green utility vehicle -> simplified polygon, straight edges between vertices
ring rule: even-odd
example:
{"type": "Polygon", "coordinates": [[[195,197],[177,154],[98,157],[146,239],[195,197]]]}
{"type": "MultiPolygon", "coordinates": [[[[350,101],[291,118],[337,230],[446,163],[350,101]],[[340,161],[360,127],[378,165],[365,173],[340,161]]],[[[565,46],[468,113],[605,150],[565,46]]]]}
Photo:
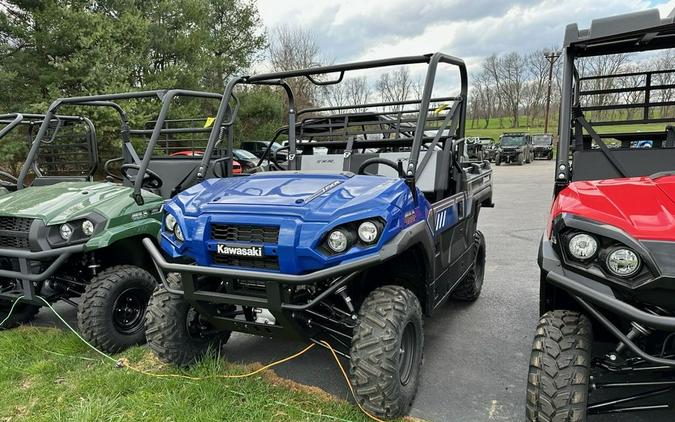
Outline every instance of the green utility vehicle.
{"type": "MultiPolygon", "coordinates": [[[[31,321],[42,306],[61,300],[77,308],[79,328],[84,338],[106,352],[117,352],[127,347],[144,342],[144,320],[148,300],[156,285],[156,269],[141,243],[143,237],[156,238],[160,228],[160,218],[164,200],[189,186],[201,160],[198,155],[173,154],[191,148],[200,148],[193,138],[210,132],[211,128],[192,124],[168,127],[164,124],[177,98],[183,104],[190,101],[199,104],[198,110],[218,107],[222,94],[179,90],[167,90],[56,99],[42,118],[16,182],[16,191],[0,196],[0,319],[5,329],[31,321]],[[121,155],[104,163],[105,181],[95,181],[99,162],[97,140],[93,124],[83,117],[84,127],[64,137],[67,122],[57,114],[61,108],[77,107],[77,111],[110,108],[120,120],[121,155]],[[136,107],[160,105],[154,127],[135,129],[131,127],[122,103],[136,107]],[[142,160],[134,146],[146,148],[142,160]],[[139,176],[141,164],[146,170],[139,176]],[[15,301],[14,311],[7,317],[15,301]]],[[[228,170],[221,158],[214,166],[224,172],[228,170]]],[[[206,113],[200,120],[207,122],[206,113]]]]}

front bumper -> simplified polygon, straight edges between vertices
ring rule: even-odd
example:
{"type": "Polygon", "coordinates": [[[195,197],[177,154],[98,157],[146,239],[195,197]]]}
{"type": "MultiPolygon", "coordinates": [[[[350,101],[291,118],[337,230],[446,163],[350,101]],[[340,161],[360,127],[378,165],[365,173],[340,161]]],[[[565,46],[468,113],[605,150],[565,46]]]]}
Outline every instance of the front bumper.
{"type": "Polygon", "coordinates": [[[311,324],[303,317],[302,312],[311,309],[328,296],[332,294],[366,269],[383,263],[402,253],[412,245],[421,242],[429,248],[433,248],[431,237],[426,222],[421,221],[403,230],[376,252],[326,268],[305,274],[287,274],[256,270],[205,266],[168,262],[153,241],[149,239],[143,239],[143,243],[157,267],[164,286],[171,293],[182,296],[205,318],[216,328],[265,336],[296,338],[306,338],[312,335],[311,324]],[[224,280],[264,281],[264,295],[255,295],[241,292],[231,293],[199,289],[198,282],[199,277],[208,277],[224,280]],[[219,316],[212,311],[211,304],[232,305],[255,308],[263,308],[269,310],[275,317],[275,324],[266,324],[219,316]],[[311,299],[300,303],[292,301],[287,293],[294,286],[312,285],[321,282],[329,282],[328,286],[311,299]],[[182,290],[178,290],[167,284],[164,273],[180,273],[182,282],[182,290]]]}
{"type": "Polygon", "coordinates": [[[552,153],[552,149],[550,148],[534,148],[533,153],[534,151],[535,158],[548,158],[552,153]]]}
{"type": "Polygon", "coordinates": [[[35,290],[35,285],[51,277],[68,259],[72,255],[84,251],[86,244],[78,244],[59,248],[36,252],[19,249],[12,249],[8,248],[0,249],[0,259],[15,259],[18,261],[19,271],[4,269],[0,269],[0,278],[15,279],[21,281],[21,291],[14,290],[0,292],[0,300],[5,300],[14,301],[23,295],[21,302],[41,306],[45,304],[37,298],[35,290]],[[36,261],[41,262],[45,264],[41,266],[42,270],[38,272],[34,272],[34,268],[30,263],[36,261]]]}
{"type": "Polygon", "coordinates": [[[675,367],[675,360],[650,355],[643,350],[617,326],[616,321],[612,321],[604,313],[609,312],[624,319],[624,322],[632,322],[648,328],[668,332],[675,332],[675,317],[655,314],[638,308],[618,297],[610,280],[605,283],[571,270],[565,268],[551,242],[544,236],[540,245],[539,264],[542,271],[542,302],[541,309],[542,313],[550,309],[546,302],[549,297],[545,292],[547,289],[546,285],[552,285],[570,295],[580,306],[585,312],[636,355],[649,362],[659,365],[675,367]]]}

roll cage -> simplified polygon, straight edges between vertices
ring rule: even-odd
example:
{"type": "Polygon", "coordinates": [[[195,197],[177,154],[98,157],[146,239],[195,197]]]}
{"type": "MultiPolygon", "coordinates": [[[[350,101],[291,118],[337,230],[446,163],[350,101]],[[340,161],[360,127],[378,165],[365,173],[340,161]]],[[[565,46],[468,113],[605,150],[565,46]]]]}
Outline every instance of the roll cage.
{"type": "MultiPolygon", "coordinates": [[[[169,135],[181,134],[210,133],[211,127],[200,127],[193,124],[175,125],[176,119],[173,125],[167,124],[172,102],[180,97],[221,100],[222,94],[188,90],[172,89],[170,90],[157,90],[62,98],[55,100],[44,115],[38,115],[42,120],[17,179],[17,189],[23,189],[29,172],[32,168],[38,177],[42,176],[36,164],[41,149],[49,142],[50,122],[58,119],[58,113],[61,108],[70,106],[83,107],[106,107],[112,109],[119,117],[122,142],[122,158],[108,161],[121,161],[144,169],[136,174],[146,174],[160,140],[166,140],[169,135]],[[126,110],[118,102],[135,99],[154,99],[159,100],[161,107],[153,126],[135,129],[131,127],[126,110]],[[141,159],[134,148],[132,141],[132,137],[143,137],[147,140],[145,153],[141,159]]],[[[172,168],[156,168],[155,173],[162,173],[179,187],[181,183],[177,178],[184,176],[172,166],[159,166],[172,168]]],[[[144,177],[135,177],[133,198],[140,205],[144,202],[140,192],[144,182],[144,177]]],[[[170,197],[176,189],[164,189],[159,192],[164,197],[170,197]]],[[[78,180],[82,178],[60,177],[55,181],[78,180]]],[[[97,152],[90,158],[96,165],[98,161],[97,152]]],[[[185,170],[190,174],[196,165],[196,158],[193,165],[185,170]]],[[[92,178],[95,167],[87,179],[92,178]]],[[[195,119],[185,119],[184,122],[191,122],[195,119]]],[[[170,147],[165,153],[170,156],[170,147]]],[[[15,122],[14,127],[21,122],[15,122]]]]}
{"type": "Polygon", "coordinates": [[[578,60],[589,57],[667,49],[675,47],[675,15],[662,19],[657,9],[594,20],[589,29],[580,30],[576,24],[567,25],[563,49],[563,67],[558,149],[555,179],[556,193],[563,189],[570,181],[640,176],[648,176],[655,173],[672,170],[675,157],[675,131],[668,125],[664,131],[639,131],[637,125],[675,122],[675,117],[671,113],[675,102],[662,93],[675,90],[675,84],[663,81],[675,76],[675,69],[588,76],[580,76],[577,66],[578,60]],[[634,130],[611,133],[611,126],[636,126],[634,130]],[[635,149],[636,142],[650,140],[653,149],[635,149]],[[610,104],[599,102],[593,97],[600,95],[610,96],[610,104]],[[615,141],[612,149],[607,145],[610,138],[615,141]]]}
{"type": "MultiPolygon", "coordinates": [[[[31,164],[37,178],[44,177],[42,170],[47,169],[49,173],[61,173],[72,174],[88,179],[92,177],[96,170],[98,162],[98,154],[96,132],[93,124],[87,117],[64,115],[54,115],[49,122],[46,138],[48,147],[31,164]],[[63,160],[63,154],[68,154],[69,160],[63,160]],[[60,142],[65,137],[67,144],[60,142]],[[57,152],[57,148],[62,150],[57,152]]],[[[35,131],[45,120],[45,114],[23,113],[9,113],[0,115],[0,140],[15,135],[17,130],[24,129],[24,133],[19,134],[18,137],[25,137],[28,147],[30,147],[36,135],[35,131]]]]}
{"type": "MultiPolygon", "coordinates": [[[[342,153],[345,163],[338,163],[340,171],[352,171],[364,162],[353,161],[356,149],[381,148],[396,149],[400,176],[404,177],[409,186],[414,187],[433,156],[435,165],[433,189],[437,197],[443,197],[448,189],[448,174],[453,168],[452,154],[462,154],[465,125],[467,90],[467,73],[465,63],[457,58],[440,53],[402,57],[328,66],[234,78],[226,86],[209,141],[196,176],[200,180],[205,178],[214,152],[221,142],[225,142],[228,153],[227,174],[232,175],[231,164],[234,141],[234,124],[239,106],[239,101],[234,93],[235,87],[249,85],[263,85],[280,87],[285,91],[288,103],[287,124],[275,138],[283,134],[288,137],[287,170],[308,169],[299,153],[303,156],[310,155],[309,149],[324,147],[342,153]],[[427,63],[424,88],[420,99],[383,102],[296,110],[294,93],[287,79],[294,78],[305,78],[318,87],[341,83],[346,73],[353,71],[427,63]],[[431,97],[439,63],[455,66],[459,71],[460,95],[455,97],[431,97]],[[338,75],[333,80],[320,80],[331,75],[338,75]],[[297,120],[303,113],[310,117],[297,120]],[[370,139],[377,134],[382,139],[370,139]],[[451,104],[438,104],[446,101],[451,104]]],[[[380,161],[370,161],[375,164],[387,159],[372,156],[380,161]]],[[[145,159],[140,171],[148,167],[145,159]]]]}

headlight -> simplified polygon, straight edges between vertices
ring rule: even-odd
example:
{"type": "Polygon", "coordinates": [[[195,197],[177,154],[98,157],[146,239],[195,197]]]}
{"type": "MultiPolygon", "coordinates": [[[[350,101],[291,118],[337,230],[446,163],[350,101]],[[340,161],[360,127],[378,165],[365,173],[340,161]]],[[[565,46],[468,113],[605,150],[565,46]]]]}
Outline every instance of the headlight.
{"type": "Polygon", "coordinates": [[[181,225],[176,224],[174,230],[174,234],[177,239],[182,242],[185,240],[184,235],[180,226],[181,225]]]}
{"type": "Polygon", "coordinates": [[[95,227],[93,223],[89,220],[84,220],[81,225],[83,233],[87,236],[91,236],[94,232],[95,231],[95,227]]]}
{"type": "Polygon", "coordinates": [[[176,218],[171,214],[167,213],[165,217],[165,226],[167,230],[167,231],[173,232],[175,227],[177,223],[177,222],[176,218]]]}
{"type": "Polygon", "coordinates": [[[70,240],[73,234],[73,230],[71,226],[68,223],[61,225],[59,231],[61,238],[66,241],[70,240]]]}
{"type": "Polygon", "coordinates": [[[358,235],[362,242],[370,244],[374,242],[377,238],[379,233],[378,232],[378,228],[373,222],[367,221],[360,224],[358,228],[358,235]]]}
{"type": "Polygon", "coordinates": [[[329,248],[335,252],[339,253],[343,252],[347,249],[349,241],[347,235],[341,230],[335,230],[330,233],[327,242],[329,248]]]}
{"type": "Polygon", "coordinates": [[[598,244],[595,238],[587,234],[581,233],[573,236],[569,239],[568,246],[568,250],[573,257],[580,260],[584,260],[592,258],[596,253],[598,244]]]}
{"type": "Polygon", "coordinates": [[[615,275],[623,277],[628,277],[635,274],[640,269],[640,260],[638,255],[631,249],[620,247],[609,253],[606,260],[607,268],[615,275]]]}

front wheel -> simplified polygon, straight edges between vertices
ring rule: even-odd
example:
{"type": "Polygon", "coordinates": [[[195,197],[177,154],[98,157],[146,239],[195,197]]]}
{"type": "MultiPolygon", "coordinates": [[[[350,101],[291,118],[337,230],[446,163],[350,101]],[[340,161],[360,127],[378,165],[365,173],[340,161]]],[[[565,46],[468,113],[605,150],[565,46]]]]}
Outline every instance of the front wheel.
{"type": "Polygon", "coordinates": [[[419,376],[423,358],[424,335],[421,306],[416,296],[408,289],[398,286],[389,285],[378,288],[369,294],[360,308],[358,322],[354,332],[350,354],[350,380],[353,386],[356,399],[362,407],[372,414],[380,418],[394,418],[407,414],[411,406],[419,385],[419,376]]]}
{"type": "Polygon", "coordinates": [[[496,156],[495,161],[496,166],[500,166],[501,164],[501,162],[498,156],[497,158],[496,156]]]}
{"type": "Polygon", "coordinates": [[[155,278],[148,272],[142,268],[130,265],[119,265],[108,268],[97,275],[92,280],[86,287],[78,308],[77,321],[84,338],[98,348],[106,352],[115,353],[122,351],[132,346],[145,343],[144,324],[148,301],[156,285],[155,278]]]}
{"type": "Polygon", "coordinates": [[[592,329],[590,321],[583,315],[572,311],[556,310],[549,312],[542,316],[538,324],[531,352],[527,386],[526,409],[526,421],[531,422],[540,421],[585,422],[588,403],[588,392],[591,364],[592,329]]]}
{"type": "MultiPolygon", "coordinates": [[[[231,331],[214,331],[208,322],[204,320],[184,298],[169,292],[159,285],[153,294],[149,304],[146,325],[146,334],[148,345],[161,361],[181,367],[185,367],[194,363],[206,354],[210,348],[219,348],[229,340],[231,331]]],[[[179,274],[170,274],[167,278],[167,283],[177,289],[182,290],[182,284],[179,274]]]]}

